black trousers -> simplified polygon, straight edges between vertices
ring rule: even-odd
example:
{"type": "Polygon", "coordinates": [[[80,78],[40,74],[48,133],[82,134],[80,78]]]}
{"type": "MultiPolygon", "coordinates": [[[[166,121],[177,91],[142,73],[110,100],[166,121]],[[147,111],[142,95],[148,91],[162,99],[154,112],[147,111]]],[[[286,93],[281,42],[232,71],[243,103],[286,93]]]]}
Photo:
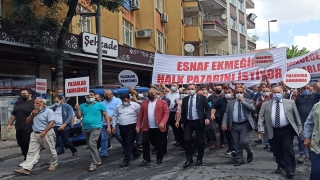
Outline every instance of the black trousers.
{"type": "Polygon", "coordinates": [[[70,130],[65,130],[59,131],[58,128],[59,128],[58,126],[54,126],[54,129],[53,127],[56,137],[56,143],[60,137],[62,141],[62,142],[65,147],[70,149],[72,153],[78,152],[77,151],[77,150],[74,145],[70,142],[69,138],[70,130]]]}
{"type": "Polygon", "coordinates": [[[157,150],[156,156],[157,158],[162,160],[164,155],[165,145],[167,137],[167,133],[165,132],[161,132],[159,128],[151,128],[147,131],[143,131],[142,140],[143,154],[143,158],[148,161],[151,160],[150,155],[150,142],[152,141],[154,144],[157,150]]]}
{"type": "Polygon", "coordinates": [[[192,136],[193,132],[195,132],[196,136],[198,155],[197,159],[202,159],[204,154],[204,150],[205,144],[204,139],[205,141],[204,135],[205,127],[201,126],[200,121],[198,120],[187,120],[186,124],[185,122],[184,133],[185,149],[186,157],[188,160],[192,159],[193,153],[192,140],[192,136]]]}
{"type": "Polygon", "coordinates": [[[26,160],[27,153],[28,153],[30,138],[31,133],[33,132],[32,129],[27,129],[29,130],[16,130],[16,137],[17,143],[21,149],[22,155],[24,156],[24,160],[26,160]]]}
{"type": "Polygon", "coordinates": [[[120,135],[122,139],[124,147],[125,155],[124,160],[123,158],[123,163],[129,163],[130,160],[132,155],[137,156],[138,154],[138,152],[136,146],[134,146],[134,143],[136,139],[136,124],[130,124],[128,125],[119,125],[120,133],[120,135]]]}
{"type": "MultiPolygon", "coordinates": [[[[178,129],[175,125],[176,119],[175,120],[176,114],[176,112],[170,112],[169,117],[167,124],[167,133],[168,135],[168,131],[169,127],[168,124],[170,125],[172,129],[176,140],[181,146],[182,147],[184,147],[184,134],[183,130],[179,125],[178,129]]],[[[165,150],[166,148],[167,150],[167,145],[166,146],[165,150]]],[[[165,143],[167,144],[167,142],[165,143]]]]}
{"type": "Polygon", "coordinates": [[[290,124],[282,128],[273,128],[273,138],[269,141],[274,151],[274,154],[276,158],[276,162],[278,165],[278,167],[282,167],[283,168],[288,172],[295,172],[296,168],[295,155],[293,147],[293,141],[294,137],[296,134],[292,126],[290,124]]]}

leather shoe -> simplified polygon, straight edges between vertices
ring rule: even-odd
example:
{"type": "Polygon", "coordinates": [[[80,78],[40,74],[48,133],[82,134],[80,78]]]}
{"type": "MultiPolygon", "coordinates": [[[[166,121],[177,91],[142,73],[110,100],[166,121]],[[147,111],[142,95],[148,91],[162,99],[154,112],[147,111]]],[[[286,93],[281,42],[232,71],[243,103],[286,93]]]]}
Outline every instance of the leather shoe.
{"type": "Polygon", "coordinates": [[[184,151],[186,150],[182,147],[178,150],[180,151],[184,151]]]}
{"type": "Polygon", "coordinates": [[[136,160],[137,159],[142,155],[139,154],[135,154],[137,155],[133,155],[131,158],[131,160],[136,160]]]}
{"type": "Polygon", "coordinates": [[[194,163],[193,162],[193,159],[189,159],[191,160],[187,160],[183,166],[183,168],[186,168],[190,166],[190,164],[194,163]]]}
{"type": "Polygon", "coordinates": [[[195,166],[199,166],[202,165],[203,162],[202,159],[198,159],[195,164],[195,166]]]}
{"type": "Polygon", "coordinates": [[[151,151],[153,153],[155,153],[157,150],[155,146],[151,151]]]}
{"type": "Polygon", "coordinates": [[[247,156],[247,161],[248,163],[252,162],[253,158],[253,154],[251,153],[250,152],[247,156]]]}
{"type": "Polygon", "coordinates": [[[287,176],[290,180],[291,179],[295,176],[295,173],[293,172],[287,172],[287,176]]]}
{"type": "Polygon", "coordinates": [[[275,172],[276,173],[281,173],[284,169],[285,168],[279,167],[278,167],[275,172]]]}
{"type": "Polygon", "coordinates": [[[146,165],[146,164],[151,162],[151,160],[144,160],[139,164],[142,165],[146,165]]]}
{"type": "Polygon", "coordinates": [[[209,149],[210,150],[214,150],[216,147],[216,145],[212,145],[209,149]]]}
{"type": "Polygon", "coordinates": [[[128,165],[128,163],[123,163],[119,166],[122,168],[123,167],[127,167],[128,165]]]}
{"type": "Polygon", "coordinates": [[[156,163],[157,164],[162,164],[162,159],[158,159],[156,163]]]}
{"type": "Polygon", "coordinates": [[[226,144],[222,144],[221,147],[222,148],[226,148],[226,144]]]}
{"type": "Polygon", "coordinates": [[[244,162],[238,162],[234,164],[235,167],[240,166],[244,164],[244,162]]]}

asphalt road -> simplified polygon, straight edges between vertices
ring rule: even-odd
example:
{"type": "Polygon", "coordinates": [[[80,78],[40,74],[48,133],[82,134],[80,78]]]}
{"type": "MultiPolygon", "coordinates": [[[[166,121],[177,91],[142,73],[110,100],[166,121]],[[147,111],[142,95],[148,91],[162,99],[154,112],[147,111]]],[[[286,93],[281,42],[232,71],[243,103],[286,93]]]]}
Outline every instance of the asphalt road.
{"type": "MultiPolygon", "coordinates": [[[[251,135],[254,158],[253,162],[235,168],[233,165],[233,160],[230,155],[225,155],[224,152],[227,149],[220,149],[219,147],[215,150],[211,151],[206,148],[203,165],[198,167],[193,165],[185,169],[181,168],[185,161],[184,152],[179,152],[177,147],[172,146],[172,136],[170,132],[169,138],[168,153],[164,159],[163,164],[156,165],[155,153],[152,156],[152,161],[149,165],[142,167],[138,164],[143,160],[142,157],[136,160],[131,162],[129,166],[125,168],[120,168],[119,165],[122,161],[123,155],[123,151],[115,138],[112,141],[113,148],[109,151],[109,157],[102,159],[103,165],[99,166],[97,171],[89,173],[87,170],[90,164],[90,155],[88,150],[82,150],[84,145],[77,146],[79,158],[75,159],[71,159],[71,152],[67,149],[64,154],[59,155],[59,168],[55,171],[47,171],[49,159],[49,155],[46,151],[42,151],[39,163],[34,166],[34,168],[29,176],[20,175],[13,172],[14,169],[19,169],[18,165],[23,160],[19,148],[4,149],[0,150],[0,180],[8,179],[13,180],[15,179],[52,180],[66,179],[71,180],[96,180],[101,179],[124,180],[196,180],[200,179],[211,180],[280,180],[287,179],[285,173],[279,174],[274,173],[277,166],[271,153],[267,150],[263,150],[264,144],[256,144],[254,141],[257,135],[251,135]]],[[[302,164],[297,164],[296,175],[294,179],[299,180],[308,180],[310,169],[310,162],[302,164]]],[[[294,151],[298,152],[297,147],[294,151]]],[[[296,139],[294,140],[296,148],[296,139]]]]}

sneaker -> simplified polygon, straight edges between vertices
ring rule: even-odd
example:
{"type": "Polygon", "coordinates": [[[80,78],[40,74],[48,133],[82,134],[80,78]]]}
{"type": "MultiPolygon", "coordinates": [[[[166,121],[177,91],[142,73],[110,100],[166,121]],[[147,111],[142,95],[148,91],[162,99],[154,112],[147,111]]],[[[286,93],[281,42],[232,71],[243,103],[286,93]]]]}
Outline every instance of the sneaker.
{"type": "Polygon", "coordinates": [[[231,151],[232,152],[229,148],[225,153],[225,154],[230,155],[231,155],[231,151]]]}
{"type": "Polygon", "coordinates": [[[24,161],[17,166],[22,167],[24,165],[25,161],[24,161]]]}
{"type": "Polygon", "coordinates": [[[266,146],[262,149],[268,150],[269,148],[269,146],[268,145],[264,145],[266,146]]]}
{"type": "Polygon", "coordinates": [[[35,162],[34,161],[34,165],[37,164],[40,158],[40,156],[39,154],[35,162]]]}
{"type": "Polygon", "coordinates": [[[137,148],[137,150],[142,151],[143,151],[142,145],[139,145],[137,148]]]}
{"type": "Polygon", "coordinates": [[[308,161],[309,159],[309,157],[304,156],[300,155],[297,160],[298,163],[303,163],[308,161]]]}
{"type": "Polygon", "coordinates": [[[78,157],[77,154],[77,152],[73,153],[72,154],[72,159],[74,159],[78,157]]]}
{"type": "Polygon", "coordinates": [[[14,170],[14,172],[26,175],[30,175],[30,171],[25,169],[17,169],[19,170],[14,170]]]}
{"type": "Polygon", "coordinates": [[[108,150],[112,149],[113,146],[112,145],[108,147],[108,150]]]}
{"type": "Polygon", "coordinates": [[[48,171],[53,171],[57,169],[57,166],[50,166],[48,169],[48,171]]]}
{"type": "Polygon", "coordinates": [[[234,151],[231,152],[232,158],[236,158],[237,153],[234,151]]]}

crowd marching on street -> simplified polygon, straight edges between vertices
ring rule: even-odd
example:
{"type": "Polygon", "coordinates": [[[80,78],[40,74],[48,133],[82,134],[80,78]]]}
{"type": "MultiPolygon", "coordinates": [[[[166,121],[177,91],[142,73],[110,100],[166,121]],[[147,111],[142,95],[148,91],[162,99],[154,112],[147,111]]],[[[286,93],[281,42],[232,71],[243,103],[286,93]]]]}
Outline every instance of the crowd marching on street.
{"type": "Polygon", "coordinates": [[[111,136],[115,136],[124,150],[124,157],[119,167],[126,167],[130,165],[130,161],[141,159],[141,166],[152,163],[151,152],[156,152],[156,164],[166,163],[163,158],[167,155],[168,130],[172,129],[175,139],[175,145],[179,151],[185,151],[186,162],[180,167],[187,168],[192,165],[201,166],[206,159],[205,150],[205,144],[210,144],[210,150],[225,148],[225,154],[235,159],[235,167],[252,162],[255,157],[255,152],[251,149],[250,134],[255,132],[257,136],[256,142],[266,144],[263,149],[271,151],[278,166],[274,169],[276,173],[286,173],[287,178],[294,178],[296,169],[296,163],[304,163],[311,160],[310,180],[320,180],[320,82],[297,89],[291,89],[282,82],[271,84],[265,75],[259,86],[247,87],[241,84],[231,82],[224,84],[197,84],[181,85],[176,82],[167,85],[163,83],[156,85],[152,85],[145,96],[140,93],[133,87],[129,89],[129,93],[120,94],[119,98],[109,89],[104,90],[104,98],[91,90],[85,98],[87,103],[77,104],[73,107],[67,103],[62,89],[58,90],[55,95],[49,90],[46,98],[40,97],[34,97],[30,89],[21,89],[20,99],[16,103],[6,130],[10,132],[15,121],[16,139],[24,159],[16,173],[29,175],[40,157],[39,152],[44,149],[49,152],[51,160],[48,170],[53,171],[58,168],[58,154],[61,154],[59,146],[64,146],[71,151],[70,158],[78,158],[77,149],[69,140],[69,134],[75,119],[81,119],[82,130],[87,144],[86,149],[90,150],[91,160],[88,164],[88,171],[93,172],[102,164],[101,158],[108,156],[108,150],[111,146],[109,142],[111,136]],[[296,136],[297,138],[299,153],[295,155],[294,148],[294,141],[296,136]],[[221,135],[217,139],[218,130],[221,135]],[[214,128],[216,123],[219,128],[214,128]]]}

